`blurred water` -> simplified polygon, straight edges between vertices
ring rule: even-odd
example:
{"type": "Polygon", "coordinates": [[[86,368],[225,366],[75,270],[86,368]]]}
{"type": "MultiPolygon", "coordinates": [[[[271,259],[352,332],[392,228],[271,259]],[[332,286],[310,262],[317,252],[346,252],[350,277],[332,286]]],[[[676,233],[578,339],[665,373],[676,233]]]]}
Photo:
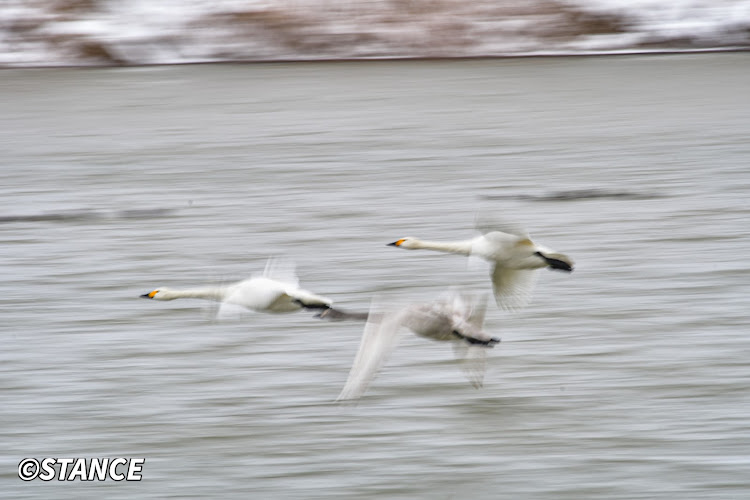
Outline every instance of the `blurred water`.
{"type": "Polygon", "coordinates": [[[748,131],[748,54],[505,60],[455,62],[226,65],[94,70],[5,70],[0,81],[0,194],[2,338],[0,428],[0,489],[10,498],[464,498],[746,498],[750,486],[747,303],[750,281],[748,131]],[[490,307],[486,328],[504,339],[490,355],[484,389],[473,390],[454,364],[450,347],[408,336],[358,405],[335,405],[358,345],[362,324],[318,322],[307,313],[273,316],[252,314],[229,324],[212,321],[212,307],[199,301],[151,302],[136,298],[157,286],[185,287],[242,278],[262,269],[268,255],[283,254],[295,259],[303,286],[331,297],[343,308],[364,309],[376,291],[404,300],[430,300],[451,285],[489,291],[488,275],[457,256],[402,251],[384,245],[403,235],[443,240],[470,237],[475,212],[483,207],[525,224],[539,242],[573,256],[578,266],[572,275],[543,271],[531,307],[512,316],[490,307]],[[23,483],[16,475],[17,462],[26,457],[146,457],[141,483],[23,483]]]}

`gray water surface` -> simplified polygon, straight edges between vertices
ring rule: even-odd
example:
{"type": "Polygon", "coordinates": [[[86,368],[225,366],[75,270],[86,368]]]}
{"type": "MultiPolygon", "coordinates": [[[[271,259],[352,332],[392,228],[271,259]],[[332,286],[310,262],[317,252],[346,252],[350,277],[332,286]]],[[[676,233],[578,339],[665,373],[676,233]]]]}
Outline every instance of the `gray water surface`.
{"type": "Polygon", "coordinates": [[[228,65],[103,69],[5,70],[0,75],[0,233],[2,332],[0,355],[0,491],[9,498],[452,498],[614,499],[745,498],[750,494],[750,376],[748,331],[750,180],[749,54],[420,62],[228,65]],[[286,315],[248,314],[234,321],[216,322],[213,305],[195,300],[152,302],[137,297],[159,286],[185,287],[239,280],[261,270],[270,254],[295,259],[302,286],[333,298],[342,309],[365,310],[376,292],[398,301],[431,300],[452,285],[489,293],[488,269],[458,256],[405,251],[384,245],[406,235],[446,241],[471,237],[478,210],[494,211],[525,225],[538,242],[573,256],[577,269],[570,275],[542,270],[532,306],[512,315],[490,306],[485,329],[504,339],[490,354],[484,388],[473,390],[453,361],[450,346],[408,335],[359,404],[335,404],[359,343],[362,323],[322,323],[304,312],[286,315]],[[20,481],[17,463],[25,457],[119,457],[146,457],[141,483],[20,481]]]}

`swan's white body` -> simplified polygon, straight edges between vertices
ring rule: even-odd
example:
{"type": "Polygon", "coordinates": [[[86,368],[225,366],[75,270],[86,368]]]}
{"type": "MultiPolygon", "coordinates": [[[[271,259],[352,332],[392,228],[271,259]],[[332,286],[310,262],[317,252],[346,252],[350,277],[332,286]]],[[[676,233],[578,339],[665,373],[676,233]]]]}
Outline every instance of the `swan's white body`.
{"type": "Polygon", "coordinates": [[[305,308],[313,308],[324,309],[331,307],[332,303],[330,299],[313,293],[299,287],[298,281],[292,264],[288,262],[283,269],[279,270],[277,261],[270,259],[263,274],[240,282],[224,286],[176,290],[161,287],[141,297],[157,300],[174,300],[180,298],[193,298],[211,300],[234,306],[240,306],[253,311],[272,313],[280,313],[293,312],[305,308]]]}
{"type": "Polygon", "coordinates": [[[528,304],[531,298],[536,278],[536,270],[546,267],[564,270],[570,272],[573,268],[573,261],[565,255],[535,244],[525,232],[519,230],[516,234],[500,231],[489,231],[472,239],[453,242],[443,242],[427,241],[410,237],[401,239],[389,245],[412,250],[421,249],[479,257],[492,263],[491,279],[497,304],[504,309],[519,309],[528,304]]]}
{"type": "Polygon", "coordinates": [[[474,300],[473,298],[452,292],[435,302],[426,304],[414,304],[394,310],[386,311],[374,303],[370,312],[370,317],[365,327],[361,342],[347,381],[337,400],[357,399],[362,396],[382,365],[395,347],[403,326],[420,336],[439,341],[449,341],[453,344],[456,357],[462,361],[462,367],[474,387],[481,387],[484,378],[486,350],[499,342],[498,338],[493,337],[482,330],[487,300],[474,300]]]}

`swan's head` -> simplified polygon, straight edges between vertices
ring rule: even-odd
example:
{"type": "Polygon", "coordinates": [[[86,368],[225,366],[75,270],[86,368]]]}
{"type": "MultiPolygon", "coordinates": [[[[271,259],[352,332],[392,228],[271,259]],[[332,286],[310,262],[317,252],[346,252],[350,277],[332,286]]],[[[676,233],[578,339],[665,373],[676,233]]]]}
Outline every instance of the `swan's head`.
{"type": "Polygon", "coordinates": [[[141,298],[153,299],[156,300],[171,300],[177,297],[171,296],[169,289],[165,288],[158,288],[148,293],[140,295],[141,298]]]}
{"type": "Polygon", "coordinates": [[[387,244],[389,246],[394,246],[407,249],[414,249],[419,248],[419,241],[417,238],[407,237],[398,240],[394,242],[387,244]]]}

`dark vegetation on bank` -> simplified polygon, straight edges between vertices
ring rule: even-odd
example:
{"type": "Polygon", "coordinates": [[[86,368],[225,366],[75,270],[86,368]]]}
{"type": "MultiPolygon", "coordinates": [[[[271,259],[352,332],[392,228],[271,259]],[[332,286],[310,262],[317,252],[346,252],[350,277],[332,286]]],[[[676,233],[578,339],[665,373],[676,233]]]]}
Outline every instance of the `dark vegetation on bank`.
{"type": "Polygon", "coordinates": [[[128,39],[82,31],[76,21],[116,20],[116,14],[108,10],[109,3],[99,0],[46,0],[43,15],[9,21],[0,27],[11,44],[21,50],[29,43],[41,48],[57,62],[49,65],[108,66],[154,64],[166,62],[207,62],[427,58],[500,57],[545,53],[558,54],[582,52],[580,41],[596,39],[595,49],[582,50],[587,53],[628,52],[663,52],[717,49],[750,49],[750,24],[738,23],[718,40],[703,37],[640,35],[628,46],[623,45],[624,34],[639,33],[638,22],[622,13],[591,12],[558,0],[467,2],[463,0],[393,0],[389,2],[362,2],[315,10],[299,10],[284,6],[213,12],[193,19],[175,31],[128,39]],[[155,52],[171,54],[170,61],[161,61],[155,52]]]}

